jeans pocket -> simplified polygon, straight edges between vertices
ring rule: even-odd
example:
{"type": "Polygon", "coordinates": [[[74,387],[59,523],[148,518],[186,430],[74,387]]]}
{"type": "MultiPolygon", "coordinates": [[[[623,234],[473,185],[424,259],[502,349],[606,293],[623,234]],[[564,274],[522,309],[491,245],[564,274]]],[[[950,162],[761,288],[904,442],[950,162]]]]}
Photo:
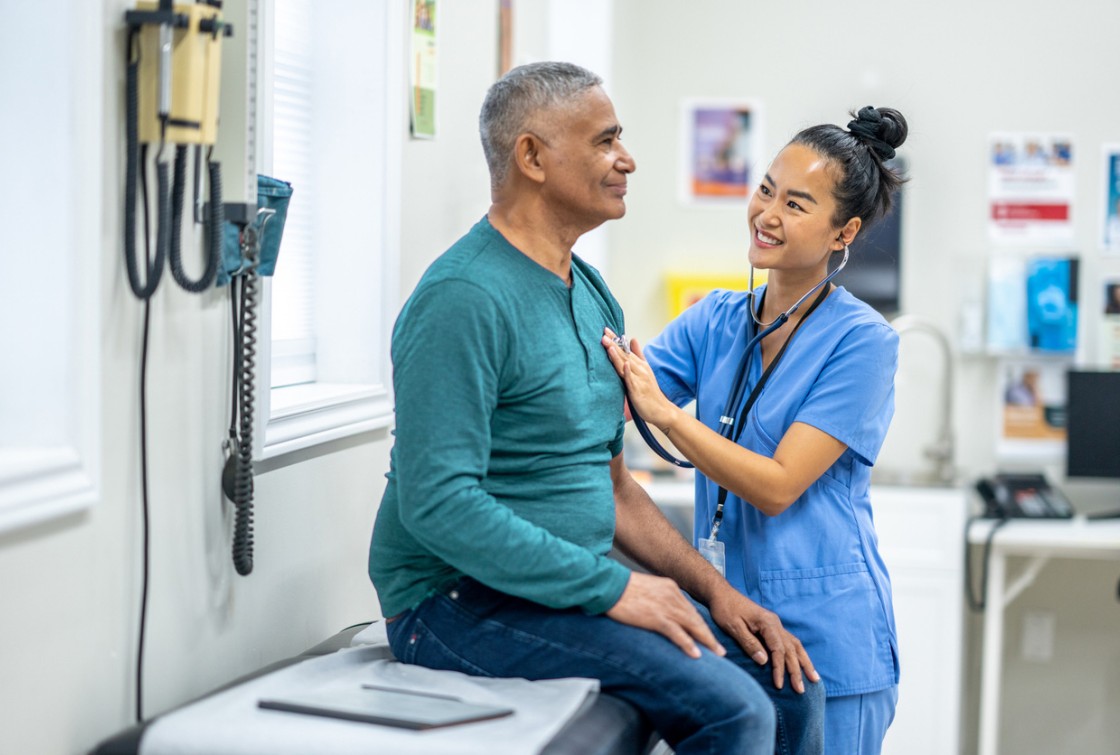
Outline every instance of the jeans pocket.
{"type": "MultiPolygon", "coordinates": [[[[430,617],[428,622],[417,616],[399,644],[402,654],[397,657],[405,662],[433,669],[455,671],[476,676],[495,676],[473,661],[486,662],[480,658],[474,658],[477,654],[469,626],[457,626],[449,628],[438,613],[430,617]]],[[[437,596],[434,602],[453,602],[446,597],[437,596]]],[[[461,616],[458,606],[453,606],[455,613],[461,616]]]]}

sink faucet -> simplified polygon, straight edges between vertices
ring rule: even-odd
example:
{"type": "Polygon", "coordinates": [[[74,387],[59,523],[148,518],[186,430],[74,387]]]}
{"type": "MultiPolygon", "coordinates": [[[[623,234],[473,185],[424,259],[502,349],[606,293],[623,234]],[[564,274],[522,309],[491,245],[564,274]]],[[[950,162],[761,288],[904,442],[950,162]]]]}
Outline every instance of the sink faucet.
{"type": "Polygon", "coordinates": [[[943,483],[952,483],[955,479],[955,472],[953,464],[954,446],[952,427],[953,403],[952,385],[953,373],[952,353],[948,339],[941,329],[929,320],[915,315],[905,314],[892,319],[891,323],[901,339],[905,334],[913,332],[922,332],[932,336],[942,354],[943,368],[942,372],[941,411],[942,420],[937,440],[925,449],[923,454],[934,462],[936,480],[943,483]]]}

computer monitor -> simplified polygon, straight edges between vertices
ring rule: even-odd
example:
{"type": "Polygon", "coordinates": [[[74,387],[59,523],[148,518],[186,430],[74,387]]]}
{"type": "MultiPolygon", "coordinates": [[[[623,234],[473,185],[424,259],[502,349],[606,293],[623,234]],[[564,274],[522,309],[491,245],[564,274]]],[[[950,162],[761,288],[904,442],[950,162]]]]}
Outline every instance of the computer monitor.
{"type": "Polygon", "coordinates": [[[1120,372],[1109,371],[1070,370],[1067,374],[1067,445],[1066,468],[1067,477],[1102,478],[1120,479],[1120,372]]]}

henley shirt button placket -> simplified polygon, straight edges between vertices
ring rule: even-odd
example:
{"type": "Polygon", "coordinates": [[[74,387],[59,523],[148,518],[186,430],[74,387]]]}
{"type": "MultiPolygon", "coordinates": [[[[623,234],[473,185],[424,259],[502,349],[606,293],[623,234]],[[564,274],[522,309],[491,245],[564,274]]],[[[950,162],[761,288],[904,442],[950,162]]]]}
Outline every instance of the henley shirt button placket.
{"type": "Polygon", "coordinates": [[[449,593],[449,597],[453,600],[457,600],[459,596],[459,594],[457,590],[453,590],[449,593]]]}

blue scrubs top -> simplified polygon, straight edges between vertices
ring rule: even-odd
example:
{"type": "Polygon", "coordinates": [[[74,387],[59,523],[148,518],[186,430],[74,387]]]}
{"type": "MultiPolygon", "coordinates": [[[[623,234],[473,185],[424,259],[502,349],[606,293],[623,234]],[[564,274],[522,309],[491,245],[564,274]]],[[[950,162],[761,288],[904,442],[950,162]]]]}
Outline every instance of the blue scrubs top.
{"type": "MultiPolygon", "coordinates": [[[[779,616],[785,627],[802,641],[831,696],[862,694],[894,686],[898,680],[897,645],[889,576],[878,550],[869,497],[871,468],[883,443],[894,409],[894,377],[897,365],[897,334],[879,314],[839,286],[803,322],[753,407],[738,442],[747,449],[771,458],[785,433],[795,421],[814,426],[848,446],[837,462],[782,514],[770,518],[729,492],[718,537],[725,545],[727,578],[739,591],[779,616]]],[[[755,332],[746,292],[717,290],[687,310],[650,343],[644,351],[665,394],[680,407],[696,399],[697,418],[718,432],[718,419],[724,409],[746,342],[755,332]]],[[[719,487],[697,471],[696,478],[695,537],[710,535],[719,487]]],[[[746,395],[761,377],[761,351],[757,345],[751,359],[746,395]]]]}

